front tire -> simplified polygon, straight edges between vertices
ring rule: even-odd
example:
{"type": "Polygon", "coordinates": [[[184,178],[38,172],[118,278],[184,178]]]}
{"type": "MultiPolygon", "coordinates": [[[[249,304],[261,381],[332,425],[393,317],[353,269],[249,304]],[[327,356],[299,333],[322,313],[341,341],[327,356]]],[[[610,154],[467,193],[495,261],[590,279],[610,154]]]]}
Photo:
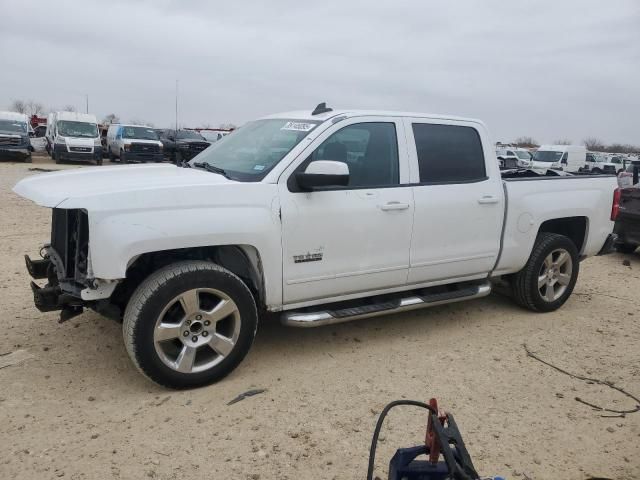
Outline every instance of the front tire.
{"type": "Polygon", "coordinates": [[[574,243],[568,238],[562,235],[543,232],[538,235],[528,262],[522,270],[514,275],[511,282],[513,298],[519,305],[530,310],[538,312],[549,312],[560,308],[567,300],[573,291],[579,272],[578,252],[574,243]]]}
{"type": "Polygon", "coordinates": [[[125,310],[123,326],[123,336],[128,353],[136,367],[151,380],[162,386],[178,389],[199,387],[213,383],[223,378],[236,368],[249,351],[257,329],[257,310],[253,295],[241,279],[231,272],[215,264],[204,261],[185,261],[169,265],[153,273],[136,289],[125,310]]]}

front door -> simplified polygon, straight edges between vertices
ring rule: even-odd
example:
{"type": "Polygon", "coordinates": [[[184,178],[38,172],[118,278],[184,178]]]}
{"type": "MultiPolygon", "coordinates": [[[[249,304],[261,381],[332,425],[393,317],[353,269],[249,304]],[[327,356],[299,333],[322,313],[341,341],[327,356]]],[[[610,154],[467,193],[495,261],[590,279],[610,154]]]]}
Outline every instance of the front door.
{"type": "Polygon", "coordinates": [[[289,304],[396,287],[406,284],[409,264],[409,249],[414,207],[412,189],[408,184],[407,154],[404,136],[402,121],[392,118],[363,117],[349,119],[334,125],[315,140],[303,155],[304,160],[284,173],[279,186],[283,231],[283,295],[285,304],[289,304]],[[348,164],[350,177],[348,186],[332,188],[321,191],[303,192],[298,189],[294,176],[296,171],[303,171],[310,162],[317,160],[333,160],[348,164]]]}

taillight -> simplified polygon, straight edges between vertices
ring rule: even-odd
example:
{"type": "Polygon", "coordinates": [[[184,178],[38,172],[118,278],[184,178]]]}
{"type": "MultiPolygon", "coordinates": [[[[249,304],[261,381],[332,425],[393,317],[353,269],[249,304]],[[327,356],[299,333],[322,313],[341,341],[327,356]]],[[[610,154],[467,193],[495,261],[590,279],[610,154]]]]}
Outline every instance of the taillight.
{"type": "Polygon", "coordinates": [[[621,189],[617,187],[614,191],[613,196],[613,200],[610,219],[613,221],[615,221],[619,213],[619,207],[621,195],[621,189]]]}

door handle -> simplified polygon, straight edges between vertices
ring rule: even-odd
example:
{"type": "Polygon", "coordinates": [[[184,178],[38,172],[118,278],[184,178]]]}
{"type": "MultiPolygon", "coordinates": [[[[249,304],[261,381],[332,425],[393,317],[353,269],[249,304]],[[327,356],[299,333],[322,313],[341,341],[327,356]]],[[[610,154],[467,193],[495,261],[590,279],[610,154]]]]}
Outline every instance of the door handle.
{"type": "Polygon", "coordinates": [[[499,198],[497,196],[491,195],[485,195],[478,199],[478,203],[481,204],[495,204],[499,202],[499,198]]]}
{"type": "Polygon", "coordinates": [[[408,203],[404,203],[393,201],[380,206],[381,210],[385,211],[400,210],[408,209],[409,208],[409,204],[408,203]]]}

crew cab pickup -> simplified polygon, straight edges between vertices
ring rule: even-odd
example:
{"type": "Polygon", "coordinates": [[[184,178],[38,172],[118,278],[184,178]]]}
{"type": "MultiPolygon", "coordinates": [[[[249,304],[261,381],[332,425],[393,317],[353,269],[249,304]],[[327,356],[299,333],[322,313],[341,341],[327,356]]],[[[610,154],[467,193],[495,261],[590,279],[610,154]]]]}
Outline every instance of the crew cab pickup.
{"type": "Polygon", "coordinates": [[[278,312],[285,326],[310,327],[487,296],[496,280],[509,285],[515,302],[531,310],[546,313],[562,306],[574,290],[581,259],[610,251],[614,242],[611,212],[616,180],[614,176],[545,176],[502,179],[488,128],[480,121],[447,116],[373,111],[335,111],[321,104],[313,111],[284,112],[248,123],[181,166],[164,164],[77,169],[25,178],[14,187],[16,193],[52,210],[52,232],[39,260],[25,259],[33,279],[47,279],[44,287],[31,282],[36,306],[43,311],[60,310],[64,321],[88,308],[123,322],[124,341],[133,363],[150,379],[167,387],[186,388],[212,383],[231,372],[247,354],[264,312],[278,312]]]}

